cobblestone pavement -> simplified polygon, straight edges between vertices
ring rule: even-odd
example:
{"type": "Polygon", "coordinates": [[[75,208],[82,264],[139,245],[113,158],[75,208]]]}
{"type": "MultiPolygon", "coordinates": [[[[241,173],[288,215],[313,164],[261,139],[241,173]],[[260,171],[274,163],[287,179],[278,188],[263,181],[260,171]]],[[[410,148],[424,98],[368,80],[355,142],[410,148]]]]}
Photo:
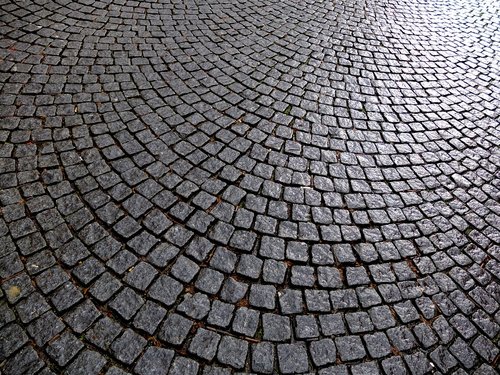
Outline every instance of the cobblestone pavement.
{"type": "Polygon", "coordinates": [[[407,374],[495,374],[499,363],[500,301],[500,152],[500,2],[483,0],[402,1],[396,0],[212,0],[202,1],[146,0],[1,0],[0,173],[0,371],[4,374],[228,374],[232,373],[407,374]]]}

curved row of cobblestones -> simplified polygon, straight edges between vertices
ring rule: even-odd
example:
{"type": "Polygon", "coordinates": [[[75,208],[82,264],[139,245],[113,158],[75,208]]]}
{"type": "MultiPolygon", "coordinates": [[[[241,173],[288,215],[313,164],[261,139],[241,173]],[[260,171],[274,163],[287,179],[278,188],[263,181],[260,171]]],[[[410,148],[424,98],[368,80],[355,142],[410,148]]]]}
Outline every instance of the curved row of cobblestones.
{"type": "Polygon", "coordinates": [[[7,374],[220,374],[239,373],[400,374],[495,374],[499,359],[500,247],[499,215],[500,61],[499,3],[482,0],[449,2],[345,1],[182,1],[4,0],[1,5],[0,178],[0,312],[0,370],[7,374]]]}

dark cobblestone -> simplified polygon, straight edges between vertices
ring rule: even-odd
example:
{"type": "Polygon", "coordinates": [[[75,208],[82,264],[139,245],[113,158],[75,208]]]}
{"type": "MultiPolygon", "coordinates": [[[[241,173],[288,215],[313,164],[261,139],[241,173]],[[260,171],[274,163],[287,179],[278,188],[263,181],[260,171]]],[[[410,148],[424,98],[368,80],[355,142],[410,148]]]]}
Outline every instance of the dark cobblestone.
{"type": "Polygon", "coordinates": [[[499,96],[497,1],[396,2],[245,1],[177,3],[166,1],[35,0],[2,2],[0,84],[0,368],[1,374],[220,374],[243,373],[396,374],[491,374],[498,368],[500,227],[499,216],[499,96]]]}

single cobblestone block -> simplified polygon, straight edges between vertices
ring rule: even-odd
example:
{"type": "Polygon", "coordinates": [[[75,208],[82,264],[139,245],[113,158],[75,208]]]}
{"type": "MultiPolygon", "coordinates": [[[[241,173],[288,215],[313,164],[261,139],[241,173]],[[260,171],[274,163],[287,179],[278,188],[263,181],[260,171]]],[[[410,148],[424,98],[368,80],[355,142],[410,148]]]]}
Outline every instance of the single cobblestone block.
{"type": "Polygon", "coordinates": [[[376,328],[380,329],[384,329],[392,327],[396,324],[396,322],[388,306],[376,306],[369,310],[370,317],[376,328]]]}
{"type": "Polygon", "coordinates": [[[191,359],[183,357],[176,357],[172,364],[170,368],[169,375],[194,375],[198,373],[199,365],[197,362],[191,359]]]}
{"type": "Polygon", "coordinates": [[[275,308],[276,288],[271,285],[252,285],[250,288],[249,301],[251,306],[253,306],[267,309],[272,310],[275,308]]]}
{"type": "Polygon", "coordinates": [[[192,340],[188,350],[192,353],[204,359],[208,360],[212,360],[215,356],[217,349],[221,336],[212,331],[200,328],[192,340]]]}
{"type": "Polygon", "coordinates": [[[305,266],[293,266],[291,270],[291,281],[293,285],[310,287],[314,285],[315,282],[314,269],[313,267],[305,266]]]}
{"type": "Polygon", "coordinates": [[[107,362],[105,358],[100,354],[94,351],[84,350],[70,365],[66,370],[66,374],[77,375],[81,375],[85,374],[92,375],[98,375],[107,362]]]}
{"type": "Polygon", "coordinates": [[[158,336],[160,340],[162,340],[174,345],[179,345],[183,343],[192,327],[193,323],[189,320],[177,314],[171,313],[165,320],[161,328],[158,336]]]}
{"type": "Polygon", "coordinates": [[[334,363],[336,359],[336,349],[333,340],[329,339],[323,339],[318,341],[313,341],[310,346],[310,351],[313,362],[316,366],[322,366],[328,364],[334,363]]]}
{"type": "Polygon", "coordinates": [[[408,328],[400,326],[400,327],[391,328],[387,330],[387,334],[391,342],[398,350],[403,351],[412,349],[416,346],[416,342],[414,336],[408,328]]]}
{"type": "Polygon", "coordinates": [[[130,320],[140,308],[144,304],[144,300],[136,293],[130,288],[123,288],[109,304],[110,308],[117,312],[121,316],[126,320],[130,320]]]}
{"type": "Polygon", "coordinates": [[[483,364],[474,372],[474,375],[478,375],[482,374],[489,375],[496,375],[497,371],[490,366],[483,364]]]}
{"type": "Polygon", "coordinates": [[[262,342],[257,344],[253,345],[252,350],[252,370],[258,372],[268,374],[272,373],[274,369],[275,348],[271,343],[267,342],[262,342]]]}
{"type": "Polygon", "coordinates": [[[449,352],[466,368],[468,369],[472,368],[475,364],[477,360],[477,356],[474,352],[466,342],[460,338],[457,338],[454,342],[449,348],[449,352]]]}
{"type": "Polygon", "coordinates": [[[148,292],[148,296],[163,303],[167,306],[173,305],[182,290],[182,285],[175,280],[167,276],[160,276],[156,281],[151,287],[148,292]]]}
{"type": "Polygon", "coordinates": [[[277,260],[283,260],[285,255],[285,240],[275,237],[263,236],[260,246],[259,254],[266,258],[271,258],[277,260]]]}
{"type": "Polygon", "coordinates": [[[491,363],[498,355],[500,351],[491,341],[484,336],[480,335],[472,342],[472,347],[480,356],[486,360],[491,363]]]}
{"type": "Polygon", "coordinates": [[[267,259],[269,260],[264,261],[263,272],[263,277],[264,281],[277,284],[282,284],[284,280],[287,271],[287,267],[284,262],[276,261],[271,259],[267,259]]]}
{"type": "Polygon", "coordinates": [[[171,363],[174,356],[174,351],[162,348],[152,347],[148,347],[144,353],[138,361],[134,368],[134,370],[137,374],[144,375],[156,374],[161,375],[166,375],[171,363]]]}
{"type": "Polygon", "coordinates": [[[237,369],[245,367],[246,360],[248,349],[248,342],[229,336],[224,336],[220,342],[217,357],[220,362],[224,364],[229,365],[237,369]]]}
{"type": "Polygon", "coordinates": [[[50,309],[50,307],[45,300],[39,293],[33,293],[25,299],[18,303],[16,307],[17,313],[19,314],[20,318],[23,323],[27,323],[38,317],[50,309]]]}
{"type": "Polygon", "coordinates": [[[309,368],[307,353],[305,345],[301,343],[295,344],[278,344],[277,349],[278,359],[280,371],[285,374],[294,374],[307,372],[309,368]]]}
{"type": "Polygon", "coordinates": [[[428,348],[432,346],[438,342],[438,339],[430,327],[424,323],[421,323],[414,327],[413,331],[417,339],[423,346],[423,347],[428,348]]]}
{"type": "Polygon", "coordinates": [[[285,291],[278,292],[279,302],[282,313],[287,314],[294,314],[303,312],[304,306],[304,301],[302,296],[302,292],[300,290],[288,289],[283,290],[285,291]]]}
{"type": "Polygon", "coordinates": [[[30,346],[26,346],[18,352],[12,357],[8,359],[3,367],[3,371],[7,374],[19,375],[24,374],[30,374],[35,373],[41,369],[44,365],[43,361],[39,357],[34,349],[30,346]]]}
{"type": "Polygon", "coordinates": [[[115,357],[117,359],[125,364],[130,365],[140,354],[146,345],[147,341],[136,333],[129,329],[127,329],[123,334],[112,343],[111,347],[111,351],[115,357]]]}
{"type": "Polygon", "coordinates": [[[61,319],[56,316],[52,311],[48,311],[43,315],[36,320],[31,323],[27,328],[28,333],[35,341],[39,346],[43,346],[49,341],[57,335],[64,330],[65,326],[61,319]]]}
{"type": "Polygon", "coordinates": [[[333,309],[336,310],[340,309],[355,308],[359,306],[356,294],[354,290],[346,289],[344,290],[338,290],[330,292],[330,297],[333,309]]]}
{"type": "Polygon", "coordinates": [[[228,278],[225,282],[220,294],[222,299],[227,302],[235,303],[243,298],[247,291],[248,285],[244,283],[237,281],[232,278],[228,278]]]}
{"type": "MultiPolygon", "coordinates": [[[[31,294],[35,289],[31,282],[30,277],[26,274],[23,273],[3,282],[2,287],[5,292],[6,300],[12,304],[16,303],[31,294]]],[[[48,285],[51,285],[49,288],[55,288],[67,280],[68,276],[64,273],[65,277],[56,277],[62,275],[57,271],[53,281],[55,286],[52,286],[50,281],[48,281],[51,277],[51,268],[41,275],[37,277],[37,284],[44,293],[46,289],[44,288],[46,280],[48,285]],[[39,281],[43,276],[43,281],[38,282],[39,281]]]]}
{"type": "Polygon", "coordinates": [[[28,338],[24,331],[19,325],[15,324],[10,324],[0,330],[1,347],[0,356],[0,360],[5,360],[16,351],[22,347],[28,340],[28,338]]]}
{"type": "Polygon", "coordinates": [[[343,337],[339,337],[335,339],[335,344],[339,353],[340,357],[343,361],[347,361],[358,360],[364,358],[366,354],[363,344],[359,336],[345,336],[343,337]]]}
{"type": "Polygon", "coordinates": [[[318,319],[320,324],[321,330],[324,336],[340,335],[345,333],[345,326],[344,322],[342,318],[342,314],[338,313],[339,314],[325,314],[319,315],[318,319]]]}
{"type": "Polygon", "coordinates": [[[126,283],[139,290],[145,290],[150,284],[155,277],[158,272],[152,266],[144,262],[140,262],[131,269],[126,275],[124,279],[126,283]]]}
{"type": "Polygon", "coordinates": [[[225,303],[218,300],[212,301],[212,308],[207,319],[208,323],[216,326],[225,328],[228,327],[233,317],[233,312],[235,307],[231,304],[225,303]]]}
{"type": "Polygon", "coordinates": [[[197,278],[195,285],[197,288],[209,294],[216,294],[221,287],[224,278],[223,274],[217,271],[207,268],[203,268],[200,272],[197,278]]]}
{"type": "Polygon", "coordinates": [[[178,305],[177,310],[185,314],[194,319],[199,320],[204,319],[210,310],[210,301],[207,295],[200,293],[196,293],[193,295],[189,294],[183,295],[183,301],[178,305]]]}
{"type": "Polygon", "coordinates": [[[100,315],[100,313],[97,309],[94,304],[87,300],[86,300],[65,315],[63,319],[76,333],[81,333],[85,331],[100,315]]]}
{"type": "Polygon", "coordinates": [[[381,358],[391,353],[391,346],[385,334],[380,332],[376,332],[376,333],[363,336],[366,346],[371,357],[376,358],[381,358]]]}
{"type": "Polygon", "coordinates": [[[330,303],[330,296],[328,291],[320,290],[307,290],[303,293],[305,294],[306,304],[309,311],[314,312],[326,312],[331,310],[330,303]]]}
{"type": "Polygon", "coordinates": [[[166,314],[166,309],[155,303],[148,300],[141,308],[135,316],[133,323],[134,327],[138,328],[150,334],[153,334],[160,323],[163,319],[166,314]]]}
{"type": "MultiPolygon", "coordinates": [[[[230,273],[234,270],[237,260],[237,256],[231,251],[222,247],[218,247],[215,252],[210,262],[210,266],[222,272],[226,273],[230,273]]],[[[183,266],[182,268],[188,268],[183,266]]]]}
{"type": "Polygon", "coordinates": [[[259,318],[260,314],[256,311],[245,307],[241,307],[236,311],[232,326],[233,330],[238,333],[245,335],[249,337],[253,337],[254,336],[259,324],[259,318]]]}
{"type": "Polygon", "coordinates": [[[47,353],[50,357],[56,361],[59,366],[64,366],[77,355],[78,352],[84,347],[83,343],[71,334],[66,332],[59,337],[55,340],[51,342],[47,348],[47,353]]]}
{"type": "Polygon", "coordinates": [[[250,278],[255,279],[260,277],[263,261],[255,256],[245,254],[240,257],[240,261],[237,267],[237,273],[250,278]]]}
{"type": "Polygon", "coordinates": [[[288,317],[279,316],[279,315],[268,313],[263,315],[262,321],[264,332],[263,336],[264,340],[277,341],[279,342],[289,340],[291,336],[291,330],[290,321],[288,317]]]}
{"type": "Polygon", "coordinates": [[[346,276],[347,282],[349,286],[366,285],[370,283],[370,280],[367,273],[366,269],[363,267],[349,267],[347,268],[346,269],[346,276]]]}
{"type": "Polygon", "coordinates": [[[400,375],[405,375],[410,374],[405,367],[403,360],[399,356],[395,356],[386,359],[381,362],[382,367],[385,372],[389,374],[400,375]]]}
{"type": "Polygon", "coordinates": [[[308,247],[306,243],[300,242],[289,242],[287,246],[286,254],[287,258],[291,260],[298,261],[306,262],[308,259],[308,247]]]}

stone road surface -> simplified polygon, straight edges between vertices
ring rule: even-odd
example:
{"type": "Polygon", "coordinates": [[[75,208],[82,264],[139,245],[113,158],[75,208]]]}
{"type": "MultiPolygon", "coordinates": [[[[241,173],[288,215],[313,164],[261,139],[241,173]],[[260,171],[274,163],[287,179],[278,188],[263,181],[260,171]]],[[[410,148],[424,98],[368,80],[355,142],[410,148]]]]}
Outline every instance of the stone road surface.
{"type": "Polygon", "coordinates": [[[500,313],[500,151],[500,2],[496,0],[247,0],[1,0],[0,171],[0,373],[5,374],[156,374],[304,373],[335,374],[495,374],[499,361],[500,313]]]}

